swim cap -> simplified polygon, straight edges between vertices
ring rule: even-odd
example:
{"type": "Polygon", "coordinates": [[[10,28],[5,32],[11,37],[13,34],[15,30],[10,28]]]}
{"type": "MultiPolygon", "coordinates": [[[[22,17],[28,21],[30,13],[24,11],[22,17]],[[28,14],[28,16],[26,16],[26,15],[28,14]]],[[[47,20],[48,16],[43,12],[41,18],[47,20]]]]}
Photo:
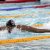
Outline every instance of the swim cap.
{"type": "Polygon", "coordinates": [[[6,26],[14,27],[15,26],[15,22],[13,20],[9,20],[6,24],[6,26]]]}

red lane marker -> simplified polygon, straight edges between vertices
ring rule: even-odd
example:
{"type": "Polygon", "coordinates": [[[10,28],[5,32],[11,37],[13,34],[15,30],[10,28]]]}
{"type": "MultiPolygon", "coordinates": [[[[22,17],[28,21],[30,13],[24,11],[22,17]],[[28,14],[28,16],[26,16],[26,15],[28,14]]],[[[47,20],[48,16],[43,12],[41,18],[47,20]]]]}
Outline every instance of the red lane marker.
{"type": "Polygon", "coordinates": [[[50,5],[43,5],[39,6],[35,6],[34,8],[42,8],[49,7],[50,5]]]}

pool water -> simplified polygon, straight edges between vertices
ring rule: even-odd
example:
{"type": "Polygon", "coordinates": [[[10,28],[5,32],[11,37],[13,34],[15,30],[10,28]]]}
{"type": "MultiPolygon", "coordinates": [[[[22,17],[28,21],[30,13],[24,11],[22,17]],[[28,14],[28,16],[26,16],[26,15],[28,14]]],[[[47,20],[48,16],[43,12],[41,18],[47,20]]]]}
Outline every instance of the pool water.
{"type": "MultiPolygon", "coordinates": [[[[45,9],[45,8],[41,8],[40,10],[39,8],[24,8],[24,9],[19,9],[17,10],[15,9],[16,10],[6,11],[5,9],[3,12],[2,10],[0,11],[0,16],[15,16],[15,15],[19,15],[20,13],[21,17],[18,18],[16,17],[16,18],[0,18],[0,26],[3,26],[6,25],[6,22],[11,19],[15,21],[16,25],[21,24],[21,25],[27,25],[27,26],[31,26],[35,24],[44,24],[44,26],[37,27],[41,29],[50,29],[50,9],[47,8],[45,9]],[[23,14],[25,14],[25,16],[23,14]],[[3,25],[3,24],[5,24],[3,25]],[[22,16],[23,15],[23,16],[22,16]]],[[[16,44],[9,44],[9,45],[0,45],[0,50],[11,50],[12,49],[12,50],[50,50],[50,39],[43,39],[43,40],[38,40],[36,41],[36,40],[30,42],[25,42],[25,43],[16,43],[16,44]]],[[[10,35],[7,31],[7,30],[4,31],[0,31],[0,40],[3,40],[3,39],[16,39],[16,38],[34,37],[34,36],[47,36],[47,35],[50,35],[50,33],[34,33],[34,32],[22,31],[17,29],[17,32],[16,29],[13,29],[14,32],[11,33],[10,35]]]]}

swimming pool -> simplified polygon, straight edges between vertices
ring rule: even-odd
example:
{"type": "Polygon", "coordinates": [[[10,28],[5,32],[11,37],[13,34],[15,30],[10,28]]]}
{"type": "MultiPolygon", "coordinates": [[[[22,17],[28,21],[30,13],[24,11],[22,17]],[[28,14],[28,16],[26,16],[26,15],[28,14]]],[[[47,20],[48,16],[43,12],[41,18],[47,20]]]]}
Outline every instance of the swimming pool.
{"type": "MultiPolygon", "coordinates": [[[[1,17],[2,15],[3,18],[0,17],[0,26],[2,26],[4,24],[5,25],[8,20],[13,19],[14,20],[16,24],[27,25],[28,26],[32,26],[32,27],[37,24],[44,24],[45,27],[41,26],[37,28],[41,28],[50,29],[49,25],[50,27],[50,9],[40,8],[42,9],[36,8],[25,8],[23,9],[14,10],[8,11],[2,11],[1,9],[0,14],[1,17]],[[11,18],[9,17],[10,18],[6,17],[3,16],[16,16],[16,15],[21,16],[17,18],[17,17],[11,18]],[[23,14],[24,14],[24,15],[23,16],[23,14]],[[48,24],[48,25],[47,26],[47,24],[48,24]]],[[[47,50],[48,49],[49,50],[50,48],[50,44],[49,46],[50,42],[49,43],[50,39],[44,39],[42,40],[33,41],[24,43],[11,44],[7,45],[2,45],[0,46],[0,50],[12,50],[10,49],[15,50],[47,50]]],[[[17,32],[15,33],[7,34],[5,30],[3,34],[3,31],[0,32],[0,38],[1,40],[6,39],[10,39],[13,38],[11,39],[20,38],[30,37],[37,36],[45,36],[50,35],[50,33],[37,33],[25,31],[22,32],[21,30],[17,30],[17,32]]],[[[15,31],[15,30],[14,29],[14,31],[15,31]]]]}

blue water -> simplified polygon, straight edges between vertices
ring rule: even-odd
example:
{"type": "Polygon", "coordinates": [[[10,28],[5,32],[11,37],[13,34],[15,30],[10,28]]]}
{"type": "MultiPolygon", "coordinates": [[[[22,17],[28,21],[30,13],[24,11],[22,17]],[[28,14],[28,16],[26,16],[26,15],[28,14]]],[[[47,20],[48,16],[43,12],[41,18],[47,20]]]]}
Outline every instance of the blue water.
{"type": "MultiPolygon", "coordinates": [[[[41,8],[43,9],[36,8],[38,9],[32,8],[25,8],[27,9],[22,9],[9,11],[0,11],[0,16],[8,16],[12,15],[15,16],[13,15],[23,14],[21,15],[26,14],[26,16],[22,16],[18,18],[8,18],[10,19],[6,18],[2,18],[4,19],[0,18],[0,25],[3,26],[3,24],[6,25],[6,22],[11,19],[15,21],[16,24],[27,25],[28,26],[32,26],[34,24],[46,24],[44,23],[48,24],[46,23],[50,22],[50,16],[49,12],[50,14],[50,9],[41,8]]],[[[0,45],[0,50],[50,50],[50,39],[42,39],[44,40],[34,41],[23,43],[19,43],[6,45],[0,45]]],[[[50,33],[37,33],[25,31],[18,30],[16,31],[18,32],[9,34],[3,31],[0,31],[0,39],[3,39],[1,40],[6,39],[20,38],[30,37],[39,36],[45,36],[50,35],[50,33]],[[4,33],[3,34],[3,32],[4,32],[4,33]]],[[[13,5],[13,7],[17,7],[15,6],[13,5]]],[[[8,8],[10,6],[9,4],[8,8]]],[[[3,8],[2,5],[1,8],[3,8]]],[[[4,7],[5,7],[5,6],[4,5],[4,7]]],[[[11,8],[12,8],[12,7],[11,6],[11,8]]]]}

